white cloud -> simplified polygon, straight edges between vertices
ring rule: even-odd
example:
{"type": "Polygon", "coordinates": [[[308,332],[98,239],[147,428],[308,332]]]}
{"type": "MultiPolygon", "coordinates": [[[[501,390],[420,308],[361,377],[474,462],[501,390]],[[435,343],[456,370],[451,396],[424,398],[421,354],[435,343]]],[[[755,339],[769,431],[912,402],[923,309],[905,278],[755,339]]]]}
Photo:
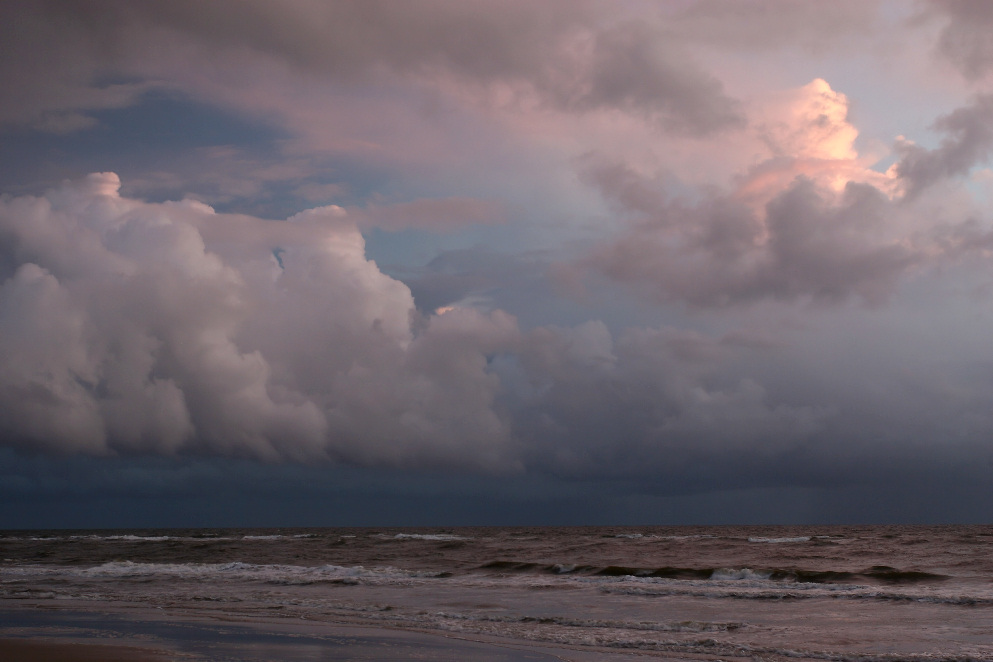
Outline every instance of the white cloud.
{"type": "Polygon", "coordinates": [[[497,461],[508,436],[502,420],[491,409],[497,379],[486,372],[486,355],[513,341],[517,324],[506,315],[459,312],[430,320],[415,338],[413,300],[407,287],[380,272],[365,256],[362,236],[340,208],[328,207],[302,212],[285,223],[217,213],[198,202],[151,204],[120,197],[118,176],[106,172],[60,187],[43,197],[6,198],[0,204],[5,280],[0,291],[0,349],[5,367],[0,382],[3,438],[24,447],[97,453],[200,452],[274,460],[336,458],[368,463],[497,461]]]}
{"type": "Polygon", "coordinates": [[[0,289],[0,352],[6,369],[0,377],[0,426],[3,442],[25,448],[98,454],[204,454],[269,460],[324,460],[376,466],[468,467],[488,471],[519,471],[529,467],[596,473],[596,454],[632,454],[651,467],[663,452],[697,452],[687,441],[695,432],[719,447],[724,428],[749,441],[762,434],[790,438],[809,429],[809,414],[768,404],[761,386],[749,380],[723,386],[707,385],[717,365],[734,351],[727,343],[673,330],[630,330],[616,342],[604,322],[590,321],[573,328],[543,327],[522,335],[513,316],[461,306],[425,318],[417,312],[408,286],[383,274],[364,254],[364,241],[350,213],[334,205],[304,211],[283,222],[217,212],[196,200],[153,204],[119,196],[117,175],[102,172],[39,196],[0,200],[0,232],[6,277],[0,289]],[[526,388],[492,364],[500,356],[521,368],[526,388]],[[627,439],[589,434],[599,428],[630,431],[627,439]],[[552,421],[562,434],[544,434],[552,421]]]}

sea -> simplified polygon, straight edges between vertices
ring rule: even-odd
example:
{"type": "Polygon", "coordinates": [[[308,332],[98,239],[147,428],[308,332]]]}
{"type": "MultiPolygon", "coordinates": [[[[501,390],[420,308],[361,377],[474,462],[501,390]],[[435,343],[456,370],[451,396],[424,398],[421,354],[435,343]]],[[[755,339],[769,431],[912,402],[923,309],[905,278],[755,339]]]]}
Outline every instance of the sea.
{"type": "Polygon", "coordinates": [[[530,645],[552,645],[586,655],[623,651],[637,659],[706,660],[993,660],[993,526],[846,526],[338,528],[0,531],[0,625],[52,612],[113,614],[118,618],[157,611],[188,622],[306,622],[320,626],[361,626],[530,645]]]}

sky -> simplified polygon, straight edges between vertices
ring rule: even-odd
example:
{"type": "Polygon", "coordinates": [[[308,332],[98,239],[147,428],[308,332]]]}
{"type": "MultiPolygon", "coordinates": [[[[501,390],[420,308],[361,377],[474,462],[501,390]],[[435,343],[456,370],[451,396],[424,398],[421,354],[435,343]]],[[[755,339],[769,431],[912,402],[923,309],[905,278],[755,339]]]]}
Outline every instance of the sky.
{"type": "Polygon", "coordinates": [[[993,522],[993,3],[975,0],[805,2],[797,0],[414,0],[227,0],[136,3],[119,0],[5,0],[0,15],[0,527],[936,523],[993,522]]]}

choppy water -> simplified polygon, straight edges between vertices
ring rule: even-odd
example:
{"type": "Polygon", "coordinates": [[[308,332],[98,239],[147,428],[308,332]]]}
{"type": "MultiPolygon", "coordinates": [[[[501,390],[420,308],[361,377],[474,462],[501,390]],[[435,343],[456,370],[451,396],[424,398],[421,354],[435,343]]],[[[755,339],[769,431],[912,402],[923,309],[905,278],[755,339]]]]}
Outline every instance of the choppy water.
{"type": "Polygon", "coordinates": [[[98,610],[158,607],[197,617],[262,615],[336,623],[367,623],[390,627],[490,635],[597,649],[630,649],[658,655],[702,656],[706,659],[953,660],[993,660],[993,526],[868,527],[667,527],[387,529],[228,529],[0,532],[0,600],[7,608],[84,603],[98,610]]]}

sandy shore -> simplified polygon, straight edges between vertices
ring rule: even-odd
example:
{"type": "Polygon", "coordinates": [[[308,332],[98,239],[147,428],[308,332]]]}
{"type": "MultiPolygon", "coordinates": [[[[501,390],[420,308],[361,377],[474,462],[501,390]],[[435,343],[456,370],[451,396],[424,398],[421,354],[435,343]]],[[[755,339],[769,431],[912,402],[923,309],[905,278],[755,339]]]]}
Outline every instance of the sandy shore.
{"type": "Polygon", "coordinates": [[[124,645],[65,643],[31,639],[0,639],[0,660],[7,662],[168,662],[172,657],[163,651],[124,645]]]}
{"type": "Polygon", "coordinates": [[[400,634],[387,631],[379,631],[360,636],[336,636],[320,641],[212,641],[209,646],[176,645],[176,649],[143,647],[103,640],[99,643],[72,643],[43,639],[0,638],[0,661],[12,662],[211,662],[215,660],[255,662],[265,660],[293,661],[314,660],[330,661],[361,660],[367,661],[424,660],[477,660],[485,662],[560,662],[561,658],[546,653],[495,646],[477,642],[462,641],[417,633],[400,634]]]}
{"type": "MultiPolygon", "coordinates": [[[[340,661],[393,662],[404,660],[426,660],[444,662],[639,662],[647,658],[676,661],[688,658],[661,654],[584,650],[568,647],[486,637],[327,623],[262,619],[221,621],[192,618],[187,614],[167,614],[151,610],[128,610],[116,613],[55,609],[11,608],[0,600],[0,659],[4,662],[223,662],[336,662],[340,661]]],[[[713,659],[708,656],[691,656],[694,661],[713,659]]]]}

